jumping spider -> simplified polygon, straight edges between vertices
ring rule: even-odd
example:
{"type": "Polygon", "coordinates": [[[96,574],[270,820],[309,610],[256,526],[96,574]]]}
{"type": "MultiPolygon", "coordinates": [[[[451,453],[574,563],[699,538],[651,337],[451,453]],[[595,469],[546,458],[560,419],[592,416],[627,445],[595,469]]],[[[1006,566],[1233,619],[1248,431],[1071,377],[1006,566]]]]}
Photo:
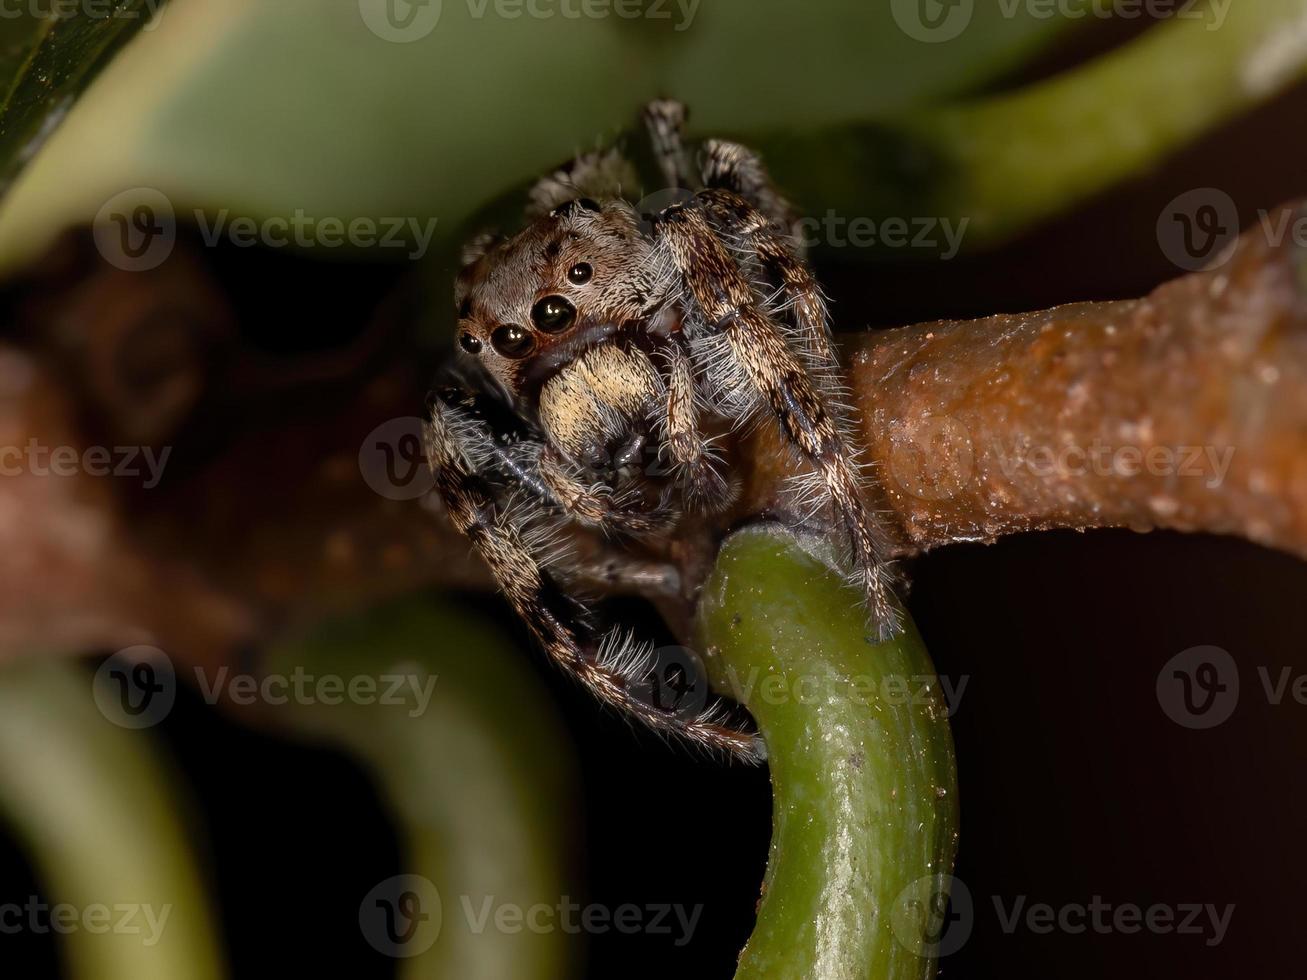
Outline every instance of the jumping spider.
{"type": "Polygon", "coordinates": [[[678,103],[659,101],[644,112],[654,158],[675,202],[647,215],[620,197],[634,183],[633,169],[616,150],[591,152],[538,182],[531,192],[525,229],[508,239],[484,236],[469,244],[455,290],[459,366],[433,396],[426,443],[437,491],[457,529],[471,539],[511,604],[552,658],[603,699],[659,730],[755,760],[763,754],[757,736],[731,723],[721,702],[705,703],[690,712],[667,710],[641,695],[654,651],[616,630],[599,639],[589,611],[562,589],[570,577],[569,555],[555,548],[560,528],[579,524],[624,540],[674,538],[685,520],[709,520],[730,510],[737,488],[729,464],[743,434],[757,423],[774,426],[792,452],[796,489],[839,533],[850,575],[864,596],[870,620],[881,637],[900,629],[884,535],[867,503],[864,476],[851,450],[824,296],[792,240],[793,216],[755,154],[738,144],[715,140],[702,144],[696,180],[680,135],[686,113],[678,103]]]}

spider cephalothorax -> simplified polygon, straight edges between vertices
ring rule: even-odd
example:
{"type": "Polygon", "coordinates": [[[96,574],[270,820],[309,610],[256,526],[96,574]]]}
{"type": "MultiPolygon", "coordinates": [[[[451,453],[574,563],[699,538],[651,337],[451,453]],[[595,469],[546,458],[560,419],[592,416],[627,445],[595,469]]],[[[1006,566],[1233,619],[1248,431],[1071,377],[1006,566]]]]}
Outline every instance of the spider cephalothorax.
{"type": "Polygon", "coordinates": [[[691,180],[680,138],[683,109],[662,101],[645,111],[663,178],[681,190],[676,203],[648,216],[621,198],[617,181],[630,172],[613,153],[593,153],[541,181],[532,192],[529,226],[510,239],[481,238],[468,247],[455,293],[462,378],[482,378],[483,384],[445,385],[433,400],[427,447],[438,491],[456,525],[476,543],[506,595],[549,653],[597,693],[661,730],[680,732],[703,744],[755,757],[761,749],[754,737],[727,724],[720,709],[706,703],[672,709],[641,696],[654,661],[651,649],[611,635],[597,641],[589,612],[561,591],[569,558],[549,545],[562,522],[594,527],[621,537],[673,534],[681,520],[726,511],[732,502],[731,467],[738,434],[757,422],[771,422],[793,451],[797,487],[841,532],[849,567],[878,631],[887,636],[898,628],[882,534],[866,503],[862,475],[850,451],[838,397],[840,376],[820,290],[790,239],[790,211],[750,150],[717,140],[705,143],[697,180],[691,180]]]}

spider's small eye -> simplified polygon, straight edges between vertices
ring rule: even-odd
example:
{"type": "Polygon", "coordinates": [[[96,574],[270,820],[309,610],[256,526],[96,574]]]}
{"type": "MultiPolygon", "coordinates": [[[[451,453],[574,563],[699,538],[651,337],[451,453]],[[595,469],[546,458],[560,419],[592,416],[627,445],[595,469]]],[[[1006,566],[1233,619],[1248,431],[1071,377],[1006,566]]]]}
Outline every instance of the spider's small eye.
{"type": "Polygon", "coordinates": [[[576,285],[582,285],[588,282],[592,278],[593,272],[592,266],[588,263],[583,262],[575,265],[568,271],[568,277],[571,282],[576,285]]]}
{"type": "Polygon", "coordinates": [[[460,333],[458,341],[462,349],[470,354],[476,354],[481,350],[482,344],[478,338],[469,333],[460,333]]]}
{"type": "Polygon", "coordinates": [[[575,308],[568,300],[560,296],[548,296],[538,301],[532,309],[532,321],[538,329],[552,333],[560,332],[568,328],[575,319],[575,308]]]}
{"type": "Polygon", "coordinates": [[[505,357],[516,359],[523,357],[529,353],[534,346],[534,340],[530,333],[518,325],[504,325],[495,329],[491,335],[491,341],[496,351],[505,357]]]}

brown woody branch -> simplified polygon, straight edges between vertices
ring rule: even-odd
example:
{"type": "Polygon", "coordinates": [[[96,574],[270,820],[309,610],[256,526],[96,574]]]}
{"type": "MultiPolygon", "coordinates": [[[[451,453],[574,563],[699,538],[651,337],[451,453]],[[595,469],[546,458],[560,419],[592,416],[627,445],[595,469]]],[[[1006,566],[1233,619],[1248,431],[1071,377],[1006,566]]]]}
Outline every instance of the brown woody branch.
{"type": "Polygon", "coordinates": [[[1166,284],[1142,300],[1069,305],[1037,313],[928,324],[859,337],[849,348],[849,366],[868,456],[874,461],[906,555],[960,540],[992,541],[1000,535],[1029,530],[1117,526],[1235,534],[1307,557],[1307,251],[1291,232],[1306,216],[1299,204],[1286,209],[1287,225],[1273,219],[1251,229],[1209,269],[1166,284]],[[1270,228],[1288,229],[1275,243],[1270,228]]]}
{"type": "MultiPolygon", "coordinates": [[[[365,436],[387,420],[419,414],[432,365],[412,361],[401,316],[383,306],[372,331],[345,353],[280,363],[249,350],[211,270],[183,240],[171,261],[149,273],[128,273],[106,266],[82,235],[70,239],[3,296],[8,335],[0,344],[0,446],[146,446],[174,449],[166,477],[158,486],[87,476],[0,476],[0,654],[153,642],[189,661],[223,661],[280,630],[422,586],[484,588],[489,583],[464,541],[419,501],[387,499],[368,488],[358,460],[365,436]]],[[[1025,530],[1117,526],[1231,533],[1307,556],[1307,251],[1289,236],[1274,244],[1260,227],[1249,231],[1220,266],[1171,282],[1144,300],[1076,305],[1038,313],[916,326],[847,339],[850,373],[868,458],[875,466],[902,554],[1025,530]]],[[[780,453],[756,445],[747,498],[756,514],[775,501],[780,453]]],[[[711,537],[702,533],[685,542],[678,557],[691,590],[711,556],[711,537]]]]}

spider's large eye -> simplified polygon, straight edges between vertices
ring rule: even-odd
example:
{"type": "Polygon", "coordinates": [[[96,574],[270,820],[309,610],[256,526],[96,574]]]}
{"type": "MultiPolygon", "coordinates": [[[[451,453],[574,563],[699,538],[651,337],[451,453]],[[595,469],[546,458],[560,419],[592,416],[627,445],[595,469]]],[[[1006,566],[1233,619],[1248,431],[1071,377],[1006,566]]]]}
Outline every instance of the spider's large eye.
{"type": "Polygon", "coordinates": [[[582,285],[589,281],[593,274],[592,266],[588,263],[583,262],[575,265],[568,271],[568,277],[571,282],[576,285],[582,285]]]}
{"type": "Polygon", "coordinates": [[[526,356],[534,346],[534,340],[531,334],[520,326],[510,324],[501,326],[495,329],[491,335],[491,341],[496,351],[505,357],[516,359],[526,356]]]}
{"type": "Polygon", "coordinates": [[[477,354],[481,349],[482,345],[481,340],[469,333],[460,333],[458,341],[462,349],[470,354],[477,354]]]}
{"type": "Polygon", "coordinates": [[[554,295],[543,298],[536,303],[532,311],[532,321],[538,329],[552,333],[560,332],[568,328],[575,319],[575,308],[566,298],[554,295]]]}

